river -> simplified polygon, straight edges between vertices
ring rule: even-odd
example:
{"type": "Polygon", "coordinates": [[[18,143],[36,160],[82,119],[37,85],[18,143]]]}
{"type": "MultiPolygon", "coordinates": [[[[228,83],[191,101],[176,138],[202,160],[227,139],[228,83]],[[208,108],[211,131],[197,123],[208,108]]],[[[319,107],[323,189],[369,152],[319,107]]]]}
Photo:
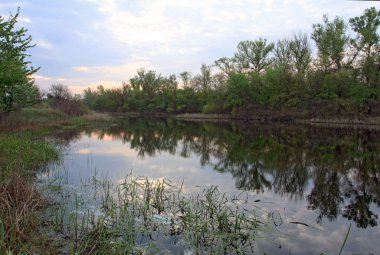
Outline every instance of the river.
{"type": "Polygon", "coordinates": [[[74,129],[58,131],[55,136],[64,146],[64,158],[52,171],[64,168],[68,185],[79,185],[82,180],[91,178],[95,172],[116,183],[120,182],[127,174],[131,173],[153,179],[169,179],[174,185],[180,185],[184,181],[183,192],[190,194],[212,185],[218,186],[219,190],[229,195],[240,194],[243,190],[251,203],[257,206],[260,216],[265,217],[276,230],[276,234],[264,236],[256,241],[255,251],[260,254],[320,254],[324,252],[330,254],[338,254],[350,225],[351,229],[342,254],[376,254],[379,249],[380,229],[378,225],[378,217],[380,210],[380,132],[375,130],[348,128],[327,128],[293,125],[286,125],[191,122],[171,119],[126,118],[113,121],[107,125],[82,129],[74,129]]]}

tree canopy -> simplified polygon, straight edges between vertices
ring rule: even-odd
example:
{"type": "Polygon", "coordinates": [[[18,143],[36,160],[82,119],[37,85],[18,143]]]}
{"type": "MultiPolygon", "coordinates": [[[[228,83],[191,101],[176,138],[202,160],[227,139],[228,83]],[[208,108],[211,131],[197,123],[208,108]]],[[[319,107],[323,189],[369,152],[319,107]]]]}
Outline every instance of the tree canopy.
{"type": "Polygon", "coordinates": [[[17,24],[20,9],[18,9],[15,15],[12,14],[7,18],[0,16],[0,109],[4,112],[9,112],[13,109],[15,105],[22,106],[34,103],[39,98],[40,94],[38,89],[35,85],[32,76],[39,68],[33,68],[30,61],[26,59],[31,55],[28,55],[28,50],[36,45],[32,45],[32,37],[27,34],[27,29],[23,27],[19,28],[17,24]]]}

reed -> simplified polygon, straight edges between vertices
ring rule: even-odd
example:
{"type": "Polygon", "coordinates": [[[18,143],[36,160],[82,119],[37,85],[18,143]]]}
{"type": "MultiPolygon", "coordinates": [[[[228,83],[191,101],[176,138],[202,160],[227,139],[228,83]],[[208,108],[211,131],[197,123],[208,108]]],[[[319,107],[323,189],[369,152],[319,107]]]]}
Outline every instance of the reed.
{"type": "Polygon", "coordinates": [[[246,209],[249,202],[234,198],[230,198],[220,192],[216,186],[207,187],[199,193],[188,196],[182,193],[183,183],[177,187],[168,180],[154,180],[130,174],[119,184],[115,184],[105,178],[99,179],[96,175],[88,180],[82,180],[78,192],[85,195],[81,196],[73,195],[71,200],[66,205],[62,203],[60,208],[72,208],[67,221],[63,219],[64,209],[52,211],[55,219],[56,229],[68,229],[66,234],[70,243],[70,253],[87,254],[167,254],[173,247],[162,247],[165,240],[176,237],[180,240],[182,250],[191,249],[194,254],[244,254],[253,252],[255,238],[266,225],[265,221],[256,216],[255,211],[246,209]],[[92,206],[97,204],[97,210],[92,206]],[[64,227],[61,223],[69,225],[64,227]]]}
{"type": "Polygon", "coordinates": [[[0,243],[0,253],[3,254],[7,252],[19,252],[23,243],[27,242],[31,234],[36,228],[40,221],[36,213],[37,210],[47,206],[50,202],[40,194],[33,185],[30,184],[26,179],[16,175],[12,176],[6,181],[0,185],[0,232],[1,236],[0,243]]]}

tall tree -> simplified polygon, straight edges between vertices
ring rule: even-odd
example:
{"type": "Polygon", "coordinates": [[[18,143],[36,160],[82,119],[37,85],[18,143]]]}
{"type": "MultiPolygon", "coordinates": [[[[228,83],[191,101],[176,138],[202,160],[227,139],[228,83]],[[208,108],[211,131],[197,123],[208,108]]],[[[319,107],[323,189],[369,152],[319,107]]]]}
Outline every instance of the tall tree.
{"type": "Polygon", "coordinates": [[[273,51],[274,55],[274,59],[276,66],[288,70],[291,68],[292,62],[292,53],[290,49],[290,43],[288,39],[280,39],[276,44],[273,51]]]}
{"type": "Polygon", "coordinates": [[[223,57],[221,58],[220,58],[214,62],[215,66],[217,66],[224,74],[228,76],[229,75],[236,71],[236,69],[235,65],[234,60],[230,58],[223,57]]]}
{"type": "Polygon", "coordinates": [[[202,63],[201,68],[200,67],[201,73],[198,75],[197,75],[191,80],[192,86],[195,90],[199,90],[204,91],[208,88],[210,87],[211,79],[211,68],[210,66],[205,64],[206,63],[202,63]]]}
{"type": "Polygon", "coordinates": [[[141,90],[148,93],[149,94],[151,94],[159,90],[161,83],[161,75],[156,75],[155,71],[149,70],[151,71],[146,71],[146,70],[142,68],[138,70],[137,71],[137,75],[133,78],[130,81],[133,87],[139,88],[143,89],[141,90]]]}
{"type": "Polygon", "coordinates": [[[327,15],[323,15],[323,23],[313,24],[312,38],[315,42],[318,49],[318,54],[320,63],[324,69],[326,71],[330,69],[336,69],[340,70],[342,67],[345,53],[345,49],[349,42],[350,38],[346,35],[346,31],[347,27],[343,19],[337,17],[332,21],[329,20],[327,15]]]}
{"type": "Polygon", "coordinates": [[[297,72],[301,74],[305,73],[312,59],[312,51],[308,38],[307,34],[297,33],[299,34],[294,34],[292,39],[289,44],[290,51],[294,62],[294,66],[297,72]]]}
{"type": "Polygon", "coordinates": [[[356,17],[350,19],[349,22],[353,31],[357,32],[357,37],[354,43],[358,51],[363,53],[363,57],[360,64],[361,74],[363,77],[364,81],[374,87],[380,86],[380,36],[378,33],[378,29],[380,25],[380,11],[377,11],[375,7],[370,8],[365,10],[363,15],[356,17]]]}
{"type": "Polygon", "coordinates": [[[365,10],[363,15],[356,17],[350,19],[349,22],[353,31],[354,31],[358,34],[358,38],[356,39],[356,43],[359,48],[364,51],[367,57],[374,51],[380,40],[380,36],[378,33],[378,29],[380,25],[380,9],[378,12],[374,6],[370,8],[365,10]]]}
{"type": "Polygon", "coordinates": [[[266,39],[260,38],[258,40],[252,41],[242,41],[238,44],[234,59],[242,70],[255,71],[253,72],[259,73],[263,70],[270,65],[271,61],[272,61],[269,56],[274,47],[273,43],[268,44],[266,39]]]}
{"type": "Polygon", "coordinates": [[[190,87],[191,73],[187,71],[186,71],[179,73],[179,76],[182,82],[184,88],[188,88],[190,87]]]}
{"type": "Polygon", "coordinates": [[[31,45],[32,37],[26,35],[27,31],[24,27],[20,28],[16,28],[17,20],[19,15],[20,9],[18,9],[15,15],[11,15],[7,20],[0,15],[0,107],[3,112],[8,112],[12,110],[15,104],[23,106],[38,99],[39,95],[38,89],[35,85],[32,76],[39,68],[34,69],[26,59],[30,56],[26,51],[36,45],[31,45]]]}

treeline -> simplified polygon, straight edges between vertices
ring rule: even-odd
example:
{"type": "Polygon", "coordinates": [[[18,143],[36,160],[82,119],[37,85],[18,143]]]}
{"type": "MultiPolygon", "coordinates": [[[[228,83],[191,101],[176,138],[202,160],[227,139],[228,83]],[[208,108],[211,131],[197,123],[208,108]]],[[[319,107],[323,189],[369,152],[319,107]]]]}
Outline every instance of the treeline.
{"type": "Polygon", "coordinates": [[[254,114],[260,112],[292,110],[309,114],[319,110],[324,115],[327,109],[332,114],[361,114],[368,115],[379,114],[380,82],[380,38],[378,30],[380,23],[380,11],[373,7],[365,10],[361,16],[352,18],[347,22],[338,16],[331,20],[325,15],[321,23],[313,24],[311,35],[296,33],[275,43],[262,38],[251,41],[240,41],[233,57],[221,57],[211,65],[202,64],[200,74],[192,75],[189,71],[167,77],[159,75],[154,71],[138,70],[136,76],[119,88],[106,89],[100,85],[95,91],[89,88],[84,91],[83,101],[89,108],[100,111],[121,111],[180,113],[192,113],[196,112],[211,113],[254,114]],[[312,41],[315,45],[316,53],[313,53],[312,41]]]}

